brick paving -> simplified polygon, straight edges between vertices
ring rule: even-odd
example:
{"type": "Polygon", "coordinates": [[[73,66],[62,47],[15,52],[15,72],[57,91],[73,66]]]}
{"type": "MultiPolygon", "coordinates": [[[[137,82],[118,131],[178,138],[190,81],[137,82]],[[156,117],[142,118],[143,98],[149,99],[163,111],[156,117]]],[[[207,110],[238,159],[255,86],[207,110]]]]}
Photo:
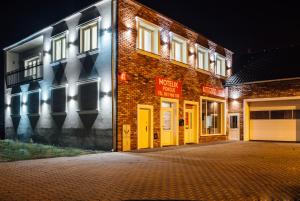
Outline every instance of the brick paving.
{"type": "Polygon", "coordinates": [[[9,163],[0,163],[0,199],[5,201],[16,200],[24,201],[29,200],[73,200],[77,201],[96,200],[216,200],[300,200],[300,144],[286,143],[244,142],[227,143],[206,145],[194,145],[150,151],[126,153],[108,153],[70,158],[61,158],[24,161],[9,163]]]}

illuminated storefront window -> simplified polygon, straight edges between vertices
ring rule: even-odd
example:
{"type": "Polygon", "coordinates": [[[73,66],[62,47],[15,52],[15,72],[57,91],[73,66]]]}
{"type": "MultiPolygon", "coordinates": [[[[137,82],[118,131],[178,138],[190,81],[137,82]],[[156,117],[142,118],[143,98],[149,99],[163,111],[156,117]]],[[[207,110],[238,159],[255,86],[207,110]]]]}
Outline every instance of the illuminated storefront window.
{"type": "Polygon", "coordinates": [[[205,135],[218,134],[222,134],[222,130],[223,108],[223,103],[212,101],[207,100],[203,100],[202,103],[202,134],[205,135]]]}

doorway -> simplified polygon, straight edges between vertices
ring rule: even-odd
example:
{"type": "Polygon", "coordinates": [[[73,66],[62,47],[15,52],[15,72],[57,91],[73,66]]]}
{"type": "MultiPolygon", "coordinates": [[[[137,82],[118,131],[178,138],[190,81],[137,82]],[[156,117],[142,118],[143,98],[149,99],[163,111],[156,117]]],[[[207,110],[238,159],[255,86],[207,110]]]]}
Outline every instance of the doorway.
{"type": "Polygon", "coordinates": [[[185,101],[184,104],[184,142],[185,144],[190,143],[198,143],[198,121],[198,108],[199,106],[197,102],[185,101]]]}
{"type": "Polygon", "coordinates": [[[177,110],[178,104],[178,100],[162,98],[161,105],[161,146],[179,145],[178,144],[178,108],[177,110]]]}
{"type": "Polygon", "coordinates": [[[153,148],[153,108],[152,106],[144,105],[138,105],[138,127],[137,131],[138,135],[138,149],[153,148]]]}
{"type": "Polygon", "coordinates": [[[229,115],[229,140],[240,140],[240,131],[239,114],[237,113],[232,113],[230,114],[229,115]]]}

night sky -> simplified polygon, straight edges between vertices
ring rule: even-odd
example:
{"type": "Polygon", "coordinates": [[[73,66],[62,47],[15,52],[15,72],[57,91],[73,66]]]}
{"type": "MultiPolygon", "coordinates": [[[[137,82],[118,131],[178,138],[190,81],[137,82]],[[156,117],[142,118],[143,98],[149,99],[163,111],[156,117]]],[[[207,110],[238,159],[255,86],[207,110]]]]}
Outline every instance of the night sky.
{"type": "MultiPolygon", "coordinates": [[[[247,1],[238,1],[184,0],[140,0],[138,1],[178,21],[223,46],[235,52],[237,56],[241,54],[246,53],[249,49],[254,50],[300,45],[300,13],[297,5],[291,1],[247,1]]],[[[28,36],[33,33],[95,2],[95,0],[40,0],[24,1],[10,0],[1,2],[0,11],[1,18],[0,45],[1,49],[28,36]]],[[[3,56],[1,51],[0,60],[0,67],[3,68],[3,56]]]]}

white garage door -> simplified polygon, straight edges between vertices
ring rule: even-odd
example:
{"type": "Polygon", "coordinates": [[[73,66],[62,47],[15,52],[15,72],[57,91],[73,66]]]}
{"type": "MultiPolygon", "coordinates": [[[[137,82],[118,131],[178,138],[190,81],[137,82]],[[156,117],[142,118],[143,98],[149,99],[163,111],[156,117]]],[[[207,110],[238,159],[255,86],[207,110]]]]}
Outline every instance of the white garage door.
{"type": "Polygon", "coordinates": [[[299,140],[300,130],[300,101],[269,101],[267,102],[258,102],[250,103],[250,140],[255,140],[278,141],[297,141],[297,137],[299,140]]]}

